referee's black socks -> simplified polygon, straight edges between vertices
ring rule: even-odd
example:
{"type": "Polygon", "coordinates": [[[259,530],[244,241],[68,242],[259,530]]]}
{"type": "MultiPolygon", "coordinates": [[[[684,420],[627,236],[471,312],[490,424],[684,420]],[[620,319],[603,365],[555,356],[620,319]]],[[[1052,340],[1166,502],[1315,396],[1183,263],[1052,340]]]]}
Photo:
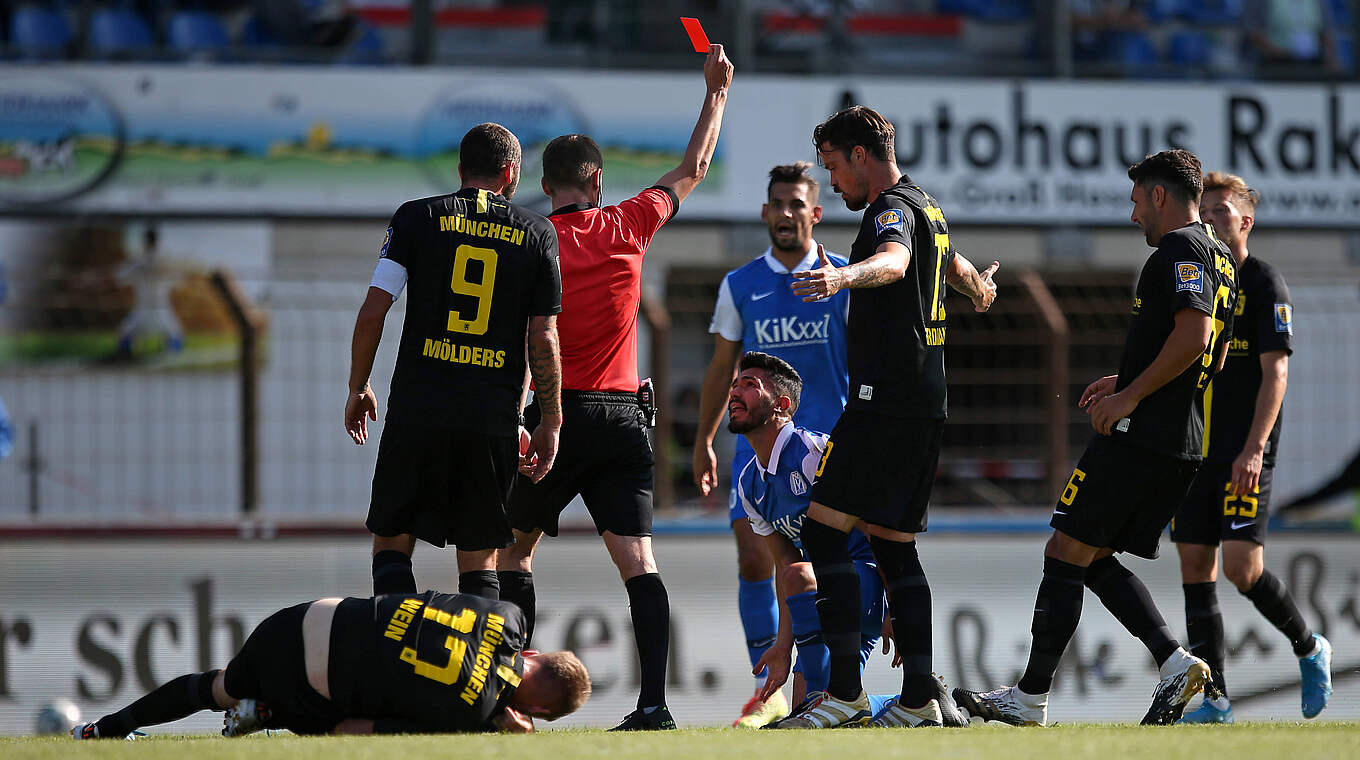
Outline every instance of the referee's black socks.
{"type": "Polygon", "coordinates": [[[900,700],[904,707],[922,707],[937,696],[932,667],[931,591],[920,561],[916,542],[899,542],[871,536],[870,543],[877,564],[885,583],[893,629],[894,643],[903,660],[903,682],[900,700]]]}
{"type": "Polygon", "coordinates": [[[827,692],[836,698],[847,701],[855,700],[863,690],[859,668],[861,601],[859,576],[848,549],[848,534],[813,519],[805,519],[801,531],[802,544],[812,563],[818,586],[816,605],[823,638],[829,652],[830,670],[827,692]]]}
{"type": "Polygon", "coordinates": [[[479,596],[484,598],[496,600],[500,600],[500,586],[497,570],[476,570],[459,573],[459,593],[479,596]]]}
{"type": "Polygon", "coordinates": [[[1216,582],[1211,582],[1183,584],[1185,603],[1187,634],[1187,647],[1191,654],[1204,660],[1210,666],[1213,683],[1224,695],[1228,694],[1223,670],[1226,657],[1226,645],[1223,621],[1216,596],[1216,582]]]}
{"type": "Polygon", "coordinates": [[[1087,570],[1085,583],[1127,630],[1142,641],[1160,667],[1179,647],[1144,584],[1112,555],[1093,561],[1087,570]]]}
{"type": "Polygon", "coordinates": [[[646,573],[628,579],[625,584],[629,599],[640,668],[640,690],[637,705],[639,709],[665,706],[666,669],[669,650],[670,614],[668,595],[659,573],[646,573]]]}
{"type": "Polygon", "coordinates": [[[1269,621],[1289,639],[1296,657],[1304,657],[1312,652],[1314,645],[1313,633],[1298,609],[1292,597],[1279,579],[1267,570],[1263,570],[1262,574],[1253,587],[1243,593],[1269,621]]]}
{"type": "Polygon", "coordinates": [[[522,610],[526,623],[524,639],[524,648],[530,648],[535,623],[536,597],[532,571],[502,570],[497,572],[499,583],[501,600],[513,603],[522,610]]]}
{"type": "Polygon", "coordinates": [[[142,727],[167,723],[182,719],[202,710],[222,711],[213,698],[212,685],[219,671],[213,670],[178,677],[162,685],[118,712],[101,718],[96,723],[100,737],[121,738],[142,727]]]}
{"type": "Polygon", "coordinates": [[[1083,582],[1087,572],[1087,568],[1045,556],[1043,576],[1036,598],[1031,629],[1032,635],[1031,651],[1025,672],[1018,684],[1019,690],[1034,696],[1050,692],[1053,677],[1062,656],[1076,630],[1080,616],[1084,591],[1083,582]]]}
{"type": "Polygon", "coordinates": [[[417,588],[413,573],[411,556],[393,549],[375,552],[372,562],[374,596],[392,593],[417,593],[417,588]]]}

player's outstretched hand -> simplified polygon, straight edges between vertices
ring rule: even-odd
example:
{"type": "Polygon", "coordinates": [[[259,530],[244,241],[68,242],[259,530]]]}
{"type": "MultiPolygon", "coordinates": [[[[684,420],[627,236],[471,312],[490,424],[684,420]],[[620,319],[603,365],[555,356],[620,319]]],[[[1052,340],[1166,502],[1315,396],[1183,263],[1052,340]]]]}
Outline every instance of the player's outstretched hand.
{"type": "Polygon", "coordinates": [[[558,449],[560,433],[560,427],[545,425],[540,423],[532,433],[527,451],[521,455],[519,471],[530,478],[535,484],[546,476],[553,466],[558,449]]]}
{"type": "Polygon", "coordinates": [[[992,278],[1000,265],[999,261],[993,261],[988,268],[979,273],[979,281],[981,285],[981,292],[971,298],[976,312],[986,312],[994,302],[997,294],[997,287],[992,278]]]}
{"type": "Polygon", "coordinates": [[[761,701],[769,698],[786,683],[791,669],[792,659],[791,646],[785,647],[777,643],[767,649],[752,671],[753,675],[757,675],[764,669],[768,668],[767,679],[758,696],[761,701]]]}
{"type": "Polygon", "coordinates": [[[712,44],[704,64],[704,77],[709,92],[718,92],[729,89],[732,82],[734,67],[727,57],[721,44],[712,44]]]}
{"type": "Polygon", "coordinates": [[[711,443],[699,441],[695,445],[692,464],[695,484],[703,496],[707,496],[717,487],[718,479],[716,455],[711,443]]]}
{"type": "Polygon", "coordinates": [[[1117,380],[1117,375],[1108,375],[1100,378],[1090,384],[1084,391],[1079,401],[1079,408],[1085,408],[1093,402],[1098,401],[1113,392],[1113,389],[1117,380]]]}
{"type": "Polygon", "coordinates": [[[363,445],[368,438],[368,420],[377,421],[377,403],[375,395],[370,386],[366,386],[361,393],[350,393],[347,400],[344,416],[345,428],[354,442],[359,445],[363,445]]]}
{"type": "Polygon", "coordinates": [[[829,298],[844,288],[845,279],[843,274],[828,258],[823,245],[819,243],[817,249],[819,263],[816,269],[794,272],[791,286],[796,295],[801,296],[804,302],[812,302],[829,298]]]}

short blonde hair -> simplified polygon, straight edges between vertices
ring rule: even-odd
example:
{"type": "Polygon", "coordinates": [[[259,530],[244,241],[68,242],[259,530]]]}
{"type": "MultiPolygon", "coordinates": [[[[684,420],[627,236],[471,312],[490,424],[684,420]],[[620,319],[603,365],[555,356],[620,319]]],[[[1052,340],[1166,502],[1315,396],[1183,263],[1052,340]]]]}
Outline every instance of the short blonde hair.
{"type": "Polygon", "coordinates": [[[1240,176],[1224,172],[1215,171],[1205,175],[1203,182],[1204,192],[1224,190],[1240,205],[1239,211],[1246,210],[1253,213],[1260,201],[1260,196],[1259,192],[1249,187],[1245,181],[1240,176]]]}
{"type": "Polygon", "coordinates": [[[584,665],[576,655],[569,651],[560,651],[537,655],[536,661],[541,672],[548,677],[544,679],[549,684],[553,697],[551,704],[545,705],[551,712],[541,716],[550,721],[560,718],[577,710],[587,701],[592,691],[591,679],[584,665]]]}

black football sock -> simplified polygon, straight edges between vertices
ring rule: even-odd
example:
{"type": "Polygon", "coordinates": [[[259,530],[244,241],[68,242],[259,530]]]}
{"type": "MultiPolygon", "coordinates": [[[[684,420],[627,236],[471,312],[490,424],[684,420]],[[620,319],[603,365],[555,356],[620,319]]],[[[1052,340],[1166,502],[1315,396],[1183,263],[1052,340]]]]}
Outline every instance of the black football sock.
{"type": "Polygon", "coordinates": [[[212,697],[212,684],[219,670],[183,675],[165,683],[118,712],[99,719],[96,724],[101,738],[122,738],[142,727],[167,723],[182,719],[203,710],[222,711],[212,697]]]}
{"type": "Polygon", "coordinates": [[[1018,684],[1020,690],[1032,696],[1050,692],[1053,676],[1078,625],[1084,593],[1083,580],[1088,569],[1050,557],[1045,557],[1042,581],[1037,592],[1031,629],[1032,641],[1029,658],[1025,672],[1018,684]]]}
{"type": "Polygon", "coordinates": [[[1185,603],[1188,646],[1190,652],[1205,661],[1211,668],[1213,683],[1223,694],[1227,694],[1224,671],[1226,648],[1223,620],[1217,601],[1215,581],[1183,585],[1185,603]]]}
{"type": "Polygon", "coordinates": [[[1127,630],[1142,641],[1159,667],[1179,648],[1179,643],[1175,640],[1146,587],[1136,576],[1111,555],[1093,562],[1088,569],[1085,582],[1102,603],[1127,630]]]}
{"type": "Polygon", "coordinates": [[[1270,622],[1288,638],[1297,657],[1307,656],[1314,647],[1313,632],[1301,615],[1292,597],[1279,579],[1268,570],[1264,570],[1258,580],[1251,589],[1243,593],[1270,622]]]}
{"type": "Polygon", "coordinates": [[[848,549],[848,534],[812,519],[806,519],[801,530],[801,540],[813,566],[818,586],[816,606],[823,638],[829,653],[830,670],[827,691],[836,698],[847,701],[855,700],[863,692],[859,667],[861,601],[859,576],[848,549]]]}
{"type": "Polygon", "coordinates": [[[459,578],[459,593],[475,595],[494,600],[500,600],[500,587],[497,570],[476,570],[460,573],[459,578]]]}
{"type": "Polygon", "coordinates": [[[384,550],[374,553],[372,565],[374,596],[392,593],[415,593],[417,589],[413,573],[411,556],[396,550],[384,550]]]}
{"type": "Polygon", "coordinates": [[[647,573],[628,579],[625,583],[629,599],[640,668],[640,690],[637,704],[639,708],[657,707],[665,704],[666,673],[669,644],[670,611],[667,591],[658,573],[647,573]]]}
{"type": "Polygon", "coordinates": [[[530,648],[535,623],[536,599],[532,572],[524,571],[505,570],[497,572],[500,588],[500,600],[511,602],[521,609],[525,618],[524,648],[530,648]]]}
{"type": "Polygon", "coordinates": [[[913,708],[922,706],[937,696],[932,661],[931,594],[928,582],[920,563],[916,542],[898,542],[871,536],[870,542],[876,562],[885,581],[895,646],[903,659],[903,682],[900,700],[902,705],[913,708]]]}

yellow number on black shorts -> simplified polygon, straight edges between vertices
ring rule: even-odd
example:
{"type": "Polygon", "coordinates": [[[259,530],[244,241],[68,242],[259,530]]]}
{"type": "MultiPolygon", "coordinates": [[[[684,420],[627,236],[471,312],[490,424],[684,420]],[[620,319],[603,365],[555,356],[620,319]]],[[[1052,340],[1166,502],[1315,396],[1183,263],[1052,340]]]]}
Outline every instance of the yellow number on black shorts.
{"type": "Polygon", "coordinates": [[[467,320],[459,310],[450,310],[447,325],[449,331],[483,336],[488,330],[498,257],[496,250],[461,244],[456,250],[450,288],[455,294],[477,297],[477,305],[474,317],[467,320]],[[482,274],[480,282],[470,282],[467,277],[468,261],[476,261],[482,263],[482,274]]]}
{"type": "Polygon", "coordinates": [[[833,446],[833,441],[827,440],[824,452],[820,460],[817,468],[814,475],[819,478],[821,477],[825,466],[827,462],[833,446]]]}
{"type": "Polygon", "coordinates": [[[1236,516],[1249,519],[1257,517],[1259,505],[1259,487],[1254,490],[1253,494],[1232,494],[1232,484],[1228,482],[1225,486],[1225,493],[1223,505],[1223,516],[1236,516]]]}
{"type": "Polygon", "coordinates": [[[1075,467],[1059,500],[1064,504],[1070,506],[1073,502],[1079,490],[1079,485],[1084,479],[1086,475],[1083,471],[1075,467]]]}

